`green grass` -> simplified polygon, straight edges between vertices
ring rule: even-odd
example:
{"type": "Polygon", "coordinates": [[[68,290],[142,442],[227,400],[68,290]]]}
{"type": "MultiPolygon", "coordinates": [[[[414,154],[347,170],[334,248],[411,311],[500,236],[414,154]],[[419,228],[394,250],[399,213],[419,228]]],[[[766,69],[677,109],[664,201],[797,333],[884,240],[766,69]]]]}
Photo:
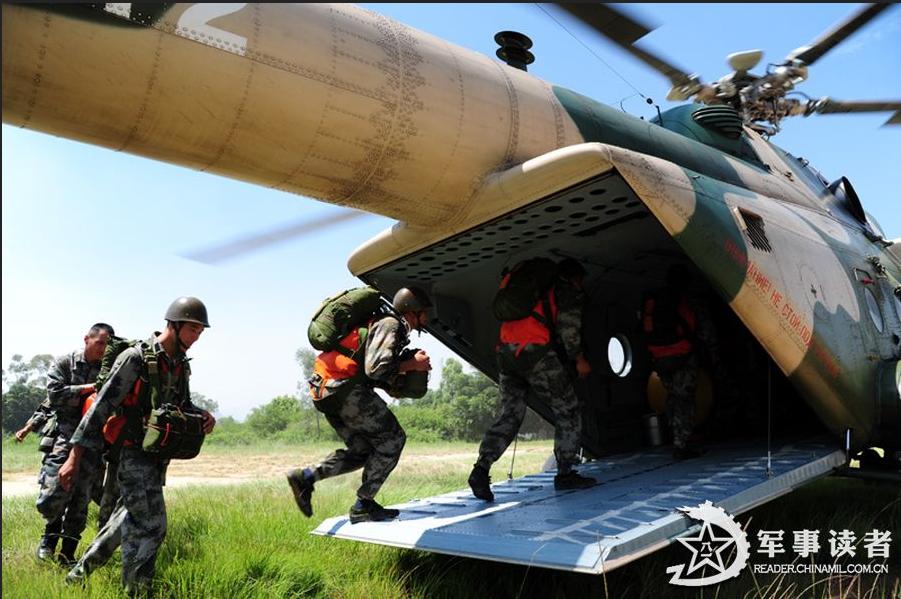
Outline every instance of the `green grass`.
{"type": "MultiPolygon", "coordinates": [[[[306,520],[297,510],[286,484],[281,479],[226,487],[186,487],[166,490],[170,529],[157,562],[158,597],[254,598],[259,597],[397,598],[614,597],[686,597],[685,592],[668,584],[667,566],[687,561],[683,548],[674,546],[600,577],[475,560],[320,537],[308,534],[325,518],[345,513],[360,479],[358,472],[319,483],[314,498],[315,517],[306,520]]],[[[897,486],[847,479],[824,479],[739,517],[740,522],[751,520],[749,530],[819,528],[827,535],[829,528],[863,531],[875,528],[894,531],[889,577],[866,578],[751,576],[748,569],[731,582],[690,592],[688,596],[721,597],[901,597],[901,502],[897,486]]],[[[119,597],[120,558],[95,573],[82,593],[63,585],[64,570],[35,562],[33,551],[43,526],[30,497],[3,499],[2,530],[2,592],[4,598],[91,597],[119,597]]],[[[464,443],[410,447],[379,497],[386,504],[463,488],[476,448],[464,443]],[[441,459],[423,459],[430,455],[448,456],[441,459]]],[[[517,454],[515,476],[539,470],[547,452],[536,451],[517,454]]],[[[507,455],[496,466],[493,475],[499,480],[510,466],[507,455]]],[[[525,444],[534,451],[551,444],[525,444]]],[[[318,450],[302,447],[302,453],[321,454],[318,450]]],[[[91,523],[96,520],[96,507],[91,505],[91,523]]],[[[93,537],[93,524],[84,536],[93,537]]],[[[252,453],[264,453],[259,446],[252,453]]]]}

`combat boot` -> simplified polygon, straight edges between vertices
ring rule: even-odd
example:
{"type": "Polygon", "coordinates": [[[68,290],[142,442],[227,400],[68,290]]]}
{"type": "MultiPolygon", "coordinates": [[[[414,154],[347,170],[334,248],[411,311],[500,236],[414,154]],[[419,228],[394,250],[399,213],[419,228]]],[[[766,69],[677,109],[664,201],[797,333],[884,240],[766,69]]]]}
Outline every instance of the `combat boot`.
{"type": "Polygon", "coordinates": [[[368,521],[382,521],[391,520],[398,517],[400,512],[397,509],[385,508],[372,499],[367,499],[359,498],[355,504],[350,509],[349,517],[351,524],[368,521]]]}
{"type": "Polygon", "coordinates": [[[57,556],[58,563],[63,566],[70,567],[76,563],[75,554],[79,540],[71,538],[64,538],[62,541],[60,550],[57,556]]]}
{"type": "Polygon", "coordinates": [[[476,498],[491,502],[495,499],[490,487],[490,477],[487,469],[479,465],[475,465],[468,479],[468,483],[472,490],[473,494],[476,498]]]}
{"type": "Polygon", "coordinates": [[[54,534],[45,534],[41,539],[36,550],[36,556],[38,560],[45,561],[50,561],[53,559],[58,540],[58,536],[54,534]]]}
{"type": "Polygon", "coordinates": [[[681,461],[700,457],[706,453],[706,450],[701,447],[688,445],[684,447],[675,447],[673,451],[673,458],[677,461],[681,461]]]}
{"type": "Polygon", "coordinates": [[[596,479],[582,476],[575,471],[571,470],[570,471],[556,475],[554,479],[554,486],[556,490],[561,490],[584,489],[589,488],[598,484],[596,479]]]}
{"type": "Polygon", "coordinates": [[[311,496],[314,489],[314,485],[311,474],[308,469],[297,469],[290,471],[287,475],[287,480],[290,486],[297,505],[302,513],[307,517],[311,517],[312,513],[311,496]]]}
{"type": "Polygon", "coordinates": [[[69,571],[65,578],[65,583],[69,585],[85,584],[89,573],[83,564],[79,562],[69,571]]]}

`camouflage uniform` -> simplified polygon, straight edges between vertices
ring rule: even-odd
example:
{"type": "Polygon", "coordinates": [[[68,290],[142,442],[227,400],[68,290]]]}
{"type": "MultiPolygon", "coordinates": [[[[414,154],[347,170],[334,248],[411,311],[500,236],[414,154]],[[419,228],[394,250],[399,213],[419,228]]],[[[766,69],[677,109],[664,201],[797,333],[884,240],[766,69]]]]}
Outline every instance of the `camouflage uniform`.
{"type": "Polygon", "coordinates": [[[659,358],[654,361],[654,367],[667,393],[667,401],[666,408],[673,438],[673,445],[677,448],[685,448],[694,428],[695,396],[698,372],[698,360],[696,354],[692,352],[686,355],[659,358]]]}
{"type": "MultiPolygon", "coordinates": [[[[166,533],[167,521],[162,487],[168,462],[144,453],[140,446],[141,439],[134,423],[129,422],[121,434],[127,435],[121,451],[118,478],[122,501],[104,529],[121,529],[123,585],[133,592],[148,588],[154,576],[156,557],[166,533]],[[121,526],[115,526],[121,518],[121,526]]],[[[145,363],[142,347],[138,345],[124,350],[117,358],[111,369],[109,378],[72,438],[72,442],[94,450],[103,446],[102,426],[120,406],[139,378],[145,376],[145,363]]],[[[148,343],[156,357],[160,373],[161,402],[181,403],[183,407],[192,408],[188,386],[189,371],[187,358],[171,359],[156,339],[161,333],[155,333],[148,343]],[[180,377],[175,371],[181,364],[180,377]]],[[[107,534],[105,541],[109,544],[111,535],[107,534]]]]}
{"type": "Polygon", "coordinates": [[[501,456],[518,433],[526,411],[526,397],[530,392],[549,406],[554,416],[555,428],[554,451],[560,473],[567,473],[578,461],[581,442],[581,414],[571,375],[567,367],[568,362],[582,352],[581,333],[584,294],[579,288],[560,279],[553,288],[557,306],[557,318],[552,331],[552,342],[546,346],[528,345],[517,358],[518,345],[512,344],[501,344],[498,349],[499,381],[501,400],[501,415],[485,434],[479,448],[479,456],[476,465],[488,470],[501,456]],[[560,344],[553,342],[554,335],[560,344]]]}
{"type": "Polygon", "coordinates": [[[69,577],[74,581],[82,579],[98,568],[104,565],[113,555],[121,543],[122,526],[128,512],[124,507],[121,497],[115,504],[115,508],[99,530],[96,536],[72,570],[69,577]]]}
{"type": "Polygon", "coordinates": [[[59,484],[58,471],[67,459],[72,445],[71,438],[81,418],[81,407],[99,372],[100,362],[89,363],[85,360],[83,351],[78,350],[57,359],[48,372],[48,398],[51,409],[55,410],[57,435],[52,448],[44,459],[39,481],[40,493],[36,503],[37,508],[46,521],[45,536],[58,535],[76,545],[85,527],[87,514],[95,481],[101,468],[100,450],[85,452],[82,461],[82,472],[72,489],[67,491],[59,484]]]}
{"type": "Polygon", "coordinates": [[[322,413],[344,442],[347,448],[337,450],[331,454],[313,470],[313,479],[317,481],[363,468],[362,483],[357,492],[360,499],[373,499],[397,464],[406,440],[405,432],[385,402],[374,391],[374,386],[395,387],[400,363],[399,354],[408,343],[409,327],[405,321],[392,316],[384,316],[371,325],[365,344],[364,368],[366,379],[359,383],[349,380],[332,389],[330,395],[314,402],[314,406],[322,413]],[[349,392],[341,386],[352,386],[349,392]]]}
{"type": "Polygon", "coordinates": [[[681,326],[692,330],[684,332],[679,343],[685,344],[686,349],[678,354],[653,358],[653,367],[667,393],[666,409],[675,448],[685,449],[694,430],[695,410],[695,397],[698,379],[699,361],[699,351],[703,351],[714,369],[714,376],[719,380],[725,380],[723,366],[719,356],[718,340],[712,318],[705,303],[702,298],[686,291],[679,291],[667,288],[656,291],[658,295],[668,294],[679,299],[679,306],[684,305],[689,308],[694,320],[690,323],[680,319],[681,326]]]}

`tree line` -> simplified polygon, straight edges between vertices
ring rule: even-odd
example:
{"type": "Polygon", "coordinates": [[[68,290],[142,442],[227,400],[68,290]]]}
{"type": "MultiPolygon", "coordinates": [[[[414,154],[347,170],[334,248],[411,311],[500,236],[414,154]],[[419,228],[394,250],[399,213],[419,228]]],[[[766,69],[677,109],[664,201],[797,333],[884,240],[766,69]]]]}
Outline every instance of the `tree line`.
{"type": "MultiPolygon", "coordinates": [[[[492,380],[478,372],[467,372],[460,361],[450,358],[443,363],[441,381],[437,389],[429,389],[422,398],[390,401],[391,408],[405,429],[409,440],[424,442],[459,440],[477,442],[499,413],[500,400],[498,388],[492,380]]],[[[338,440],[333,430],[313,406],[305,381],[311,376],[316,354],[309,348],[299,348],[295,355],[301,376],[296,394],[278,396],[252,409],[243,422],[231,417],[218,418],[216,433],[210,436],[208,443],[231,445],[252,444],[262,439],[290,442],[305,442],[311,440],[338,440]]],[[[14,355],[8,367],[3,370],[2,427],[4,434],[11,434],[22,427],[46,395],[46,376],[54,358],[47,354],[39,354],[26,362],[21,355],[14,355]]],[[[519,434],[527,438],[553,438],[553,427],[529,409],[519,434]]],[[[192,392],[192,400],[195,404],[216,414],[219,409],[218,403],[200,393],[192,392]]]]}

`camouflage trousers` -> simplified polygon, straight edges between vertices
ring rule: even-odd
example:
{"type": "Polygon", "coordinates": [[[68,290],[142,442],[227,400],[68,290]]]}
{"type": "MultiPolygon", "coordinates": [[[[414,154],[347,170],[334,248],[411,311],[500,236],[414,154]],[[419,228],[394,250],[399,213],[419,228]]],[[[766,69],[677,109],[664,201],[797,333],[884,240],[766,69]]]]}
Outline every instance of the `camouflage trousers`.
{"type": "Polygon", "coordinates": [[[127,511],[121,499],[115,503],[115,508],[98,532],[95,538],[88,547],[74,568],[82,570],[85,576],[107,563],[121,544],[122,525],[127,515],[127,511]]]}
{"type": "Polygon", "coordinates": [[[502,368],[499,376],[501,415],[485,434],[479,448],[479,457],[476,464],[488,469],[502,455],[518,433],[526,412],[526,397],[531,391],[539,401],[546,403],[554,414],[555,436],[554,451],[558,466],[558,472],[565,472],[580,461],[578,455],[581,442],[581,418],[578,400],[573,388],[572,380],[555,352],[551,349],[531,368],[524,372],[502,368]]]}
{"type": "MultiPolygon", "coordinates": [[[[102,479],[102,484],[100,492],[98,523],[98,527],[102,529],[116,508],[120,498],[120,494],[118,480],[118,472],[119,460],[121,448],[116,447],[105,453],[103,458],[106,465],[104,477],[97,477],[102,479]]],[[[95,494],[95,502],[97,499],[95,494]]]]}
{"type": "Polygon", "coordinates": [[[694,428],[695,394],[697,385],[698,367],[698,360],[694,353],[682,356],[672,356],[655,359],[654,367],[667,393],[667,414],[672,433],[674,446],[678,448],[684,448],[694,428]]]}
{"type": "Polygon", "coordinates": [[[86,525],[88,509],[91,500],[96,479],[102,475],[102,461],[98,452],[86,450],[81,460],[79,472],[74,485],[69,491],[65,490],[60,483],[58,473],[60,468],[67,460],[71,446],[68,435],[60,434],[55,440],[53,448],[44,458],[39,479],[40,491],[36,504],[36,508],[46,521],[45,535],[56,536],[78,540],[86,525]]]}
{"type": "Polygon", "coordinates": [[[363,468],[362,483],[357,492],[358,498],[373,499],[397,464],[406,441],[406,434],[398,421],[385,402],[368,386],[359,383],[343,398],[333,396],[314,402],[314,406],[325,415],[326,419],[346,445],[346,449],[339,449],[328,456],[314,470],[314,480],[321,480],[363,468]]]}
{"type": "Polygon", "coordinates": [[[163,491],[166,463],[145,454],[139,446],[122,447],[119,467],[118,478],[121,495],[121,504],[114,513],[107,525],[113,527],[121,516],[122,577],[125,588],[134,593],[149,588],[155,573],[157,553],[166,535],[167,519],[163,491]]]}

